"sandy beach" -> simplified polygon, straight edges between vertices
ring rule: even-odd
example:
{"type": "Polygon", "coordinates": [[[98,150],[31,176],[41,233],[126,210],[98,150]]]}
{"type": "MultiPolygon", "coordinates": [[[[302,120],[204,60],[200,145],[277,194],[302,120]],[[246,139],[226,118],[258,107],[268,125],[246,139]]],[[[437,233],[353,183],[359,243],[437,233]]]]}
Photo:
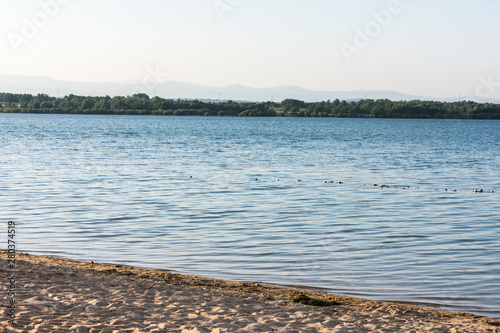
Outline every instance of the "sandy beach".
{"type": "Polygon", "coordinates": [[[15,269],[15,323],[10,322],[9,313],[8,281],[11,271],[7,264],[7,253],[2,250],[0,270],[2,278],[0,299],[2,307],[1,332],[223,332],[465,332],[500,332],[500,319],[496,319],[389,302],[375,301],[339,296],[305,290],[276,287],[250,283],[221,280],[178,274],[163,270],[150,270],[112,264],[102,264],[42,256],[17,253],[15,269]],[[292,300],[301,293],[322,300],[335,301],[342,304],[323,307],[296,303],[292,300]]]}

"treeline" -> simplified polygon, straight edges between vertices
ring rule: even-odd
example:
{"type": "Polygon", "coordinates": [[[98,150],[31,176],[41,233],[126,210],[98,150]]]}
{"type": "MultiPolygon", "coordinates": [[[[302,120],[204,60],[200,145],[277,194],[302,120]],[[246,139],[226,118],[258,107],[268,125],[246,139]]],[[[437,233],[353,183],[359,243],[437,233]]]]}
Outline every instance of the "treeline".
{"type": "Polygon", "coordinates": [[[101,97],[89,97],[70,95],[60,98],[52,97],[45,94],[32,95],[28,94],[22,94],[0,93],[0,112],[9,113],[44,113],[79,114],[118,114],[141,115],[178,115],[201,116],[281,116],[304,117],[390,118],[472,119],[500,119],[500,104],[479,103],[468,101],[450,103],[418,100],[408,101],[372,100],[368,99],[350,102],[337,100],[310,103],[293,99],[285,99],[281,103],[265,102],[260,103],[227,101],[207,102],[197,100],[167,99],[157,97],[151,98],[145,94],[135,94],[131,96],[101,97]]]}
{"type": "Polygon", "coordinates": [[[231,116],[275,116],[276,114],[271,107],[273,103],[239,103],[231,101],[214,103],[195,100],[184,100],[180,99],[174,100],[157,97],[151,98],[145,94],[136,94],[125,97],[120,96],[112,97],[88,97],[72,95],[68,95],[62,98],[57,98],[42,94],[37,95],[0,93],[0,103],[4,104],[0,112],[37,113],[58,113],[81,114],[118,114],[141,115],[166,115],[231,116]]]}

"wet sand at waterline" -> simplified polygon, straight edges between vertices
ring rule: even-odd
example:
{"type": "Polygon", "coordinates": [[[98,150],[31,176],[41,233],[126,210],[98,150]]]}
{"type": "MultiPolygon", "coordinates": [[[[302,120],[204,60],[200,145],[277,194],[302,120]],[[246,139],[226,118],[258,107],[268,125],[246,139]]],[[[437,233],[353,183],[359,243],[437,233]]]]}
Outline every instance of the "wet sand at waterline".
{"type": "Polygon", "coordinates": [[[2,290],[1,295],[2,309],[1,332],[333,332],[500,332],[500,319],[457,313],[390,302],[376,301],[333,295],[314,291],[268,286],[255,283],[238,282],[178,274],[163,270],[150,270],[121,265],[86,262],[50,257],[17,253],[15,269],[16,278],[15,285],[16,318],[14,324],[9,323],[8,312],[9,303],[7,277],[12,273],[7,265],[7,253],[3,250],[1,257],[2,290]],[[302,293],[314,298],[339,302],[341,305],[322,307],[296,303],[292,300],[302,293]]]}

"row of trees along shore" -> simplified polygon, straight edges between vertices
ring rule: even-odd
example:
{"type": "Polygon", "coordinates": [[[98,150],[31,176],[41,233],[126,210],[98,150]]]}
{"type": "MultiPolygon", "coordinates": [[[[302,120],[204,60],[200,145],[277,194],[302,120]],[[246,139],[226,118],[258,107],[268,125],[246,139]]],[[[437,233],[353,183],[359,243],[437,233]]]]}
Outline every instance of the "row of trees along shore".
{"type": "Polygon", "coordinates": [[[43,94],[34,95],[28,94],[22,94],[0,93],[0,112],[7,113],[44,113],[67,114],[166,115],[207,116],[254,116],[325,117],[378,118],[461,119],[500,119],[500,104],[465,101],[449,103],[445,102],[415,100],[409,101],[392,101],[385,99],[374,100],[368,99],[356,101],[343,101],[337,100],[310,103],[294,99],[285,99],[281,103],[267,102],[203,101],[196,100],[168,99],[157,97],[151,98],[145,94],[136,94],[125,97],[120,96],[112,97],[91,97],[68,95],[62,98],[58,98],[43,94]]]}

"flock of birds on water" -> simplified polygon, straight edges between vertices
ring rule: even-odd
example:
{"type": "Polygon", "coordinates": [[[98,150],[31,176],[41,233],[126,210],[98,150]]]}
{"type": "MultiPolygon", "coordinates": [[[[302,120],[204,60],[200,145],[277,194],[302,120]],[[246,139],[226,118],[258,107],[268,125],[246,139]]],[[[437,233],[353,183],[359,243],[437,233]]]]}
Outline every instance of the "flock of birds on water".
{"type": "MultiPolygon", "coordinates": [[[[378,184],[375,183],[371,184],[363,184],[363,186],[370,185],[373,187],[386,188],[391,188],[391,186],[384,184],[378,184]]],[[[495,193],[495,191],[493,190],[486,191],[482,189],[476,189],[472,191],[475,193],[495,193]]],[[[346,183],[343,181],[338,181],[328,180],[330,181],[325,180],[324,183],[328,183],[333,184],[333,183],[340,184],[340,185],[346,183]]],[[[397,186],[394,188],[400,188],[404,190],[408,189],[412,189],[412,187],[408,186],[397,186]]],[[[443,190],[446,192],[464,192],[455,189],[451,190],[448,190],[447,188],[443,190]]],[[[421,188],[419,187],[413,187],[413,189],[418,190],[421,188]]],[[[297,179],[297,182],[303,182],[303,180],[301,179],[297,179]]],[[[255,177],[254,181],[258,181],[260,179],[256,178],[255,177]]],[[[280,179],[275,180],[280,182],[280,179]]],[[[190,178],[194,178],[191,175],[190,178]]],[[[436,190],[440,190],[438,189],[433,189],[436,190]]]]}
{"type": "MultiPolygon", "coordinates": [[[[363,186],[370,185],[373,187],[386,188],[391,188],[391,186],[384,184],[379,184],[373,183],[375,184],[363,184],[363,186]]],[[[492,190],[486,191],[482,189],[476,189],[472,191],[475,193],[496,193],[492,190]]],[[[344,184],[344,182],[342,181],[334,181],[330,180],[330,181],[325,180],[324,183],[329,183],[334,184],[332,183],[340,184],[344,184]]],[[[444,189],[445,192],[459,192],[459,190],[454,189],[452,190],[444,189]]],[[[408,186],[402,186],[404,187],[399,187],[404,190],[409,189],[413,188],[408,186]]],[[[413,187],[414,188],[412,189],[418,190],[421,188],[417,187],[413,187]]],[[[300,179],[297,179],[298,182],[302,182],[304,180],[300,179]]],[[[255,181],[258,181],[258,178],[255,178],[255,181]]],[[[278,182],[281,179],[277,179],[278,182]]],[[[434,190],[438,190],[440,189],[436,189],[434,190]]],[[[398,188],[399,186],[395,187],[398,188]]]]}

